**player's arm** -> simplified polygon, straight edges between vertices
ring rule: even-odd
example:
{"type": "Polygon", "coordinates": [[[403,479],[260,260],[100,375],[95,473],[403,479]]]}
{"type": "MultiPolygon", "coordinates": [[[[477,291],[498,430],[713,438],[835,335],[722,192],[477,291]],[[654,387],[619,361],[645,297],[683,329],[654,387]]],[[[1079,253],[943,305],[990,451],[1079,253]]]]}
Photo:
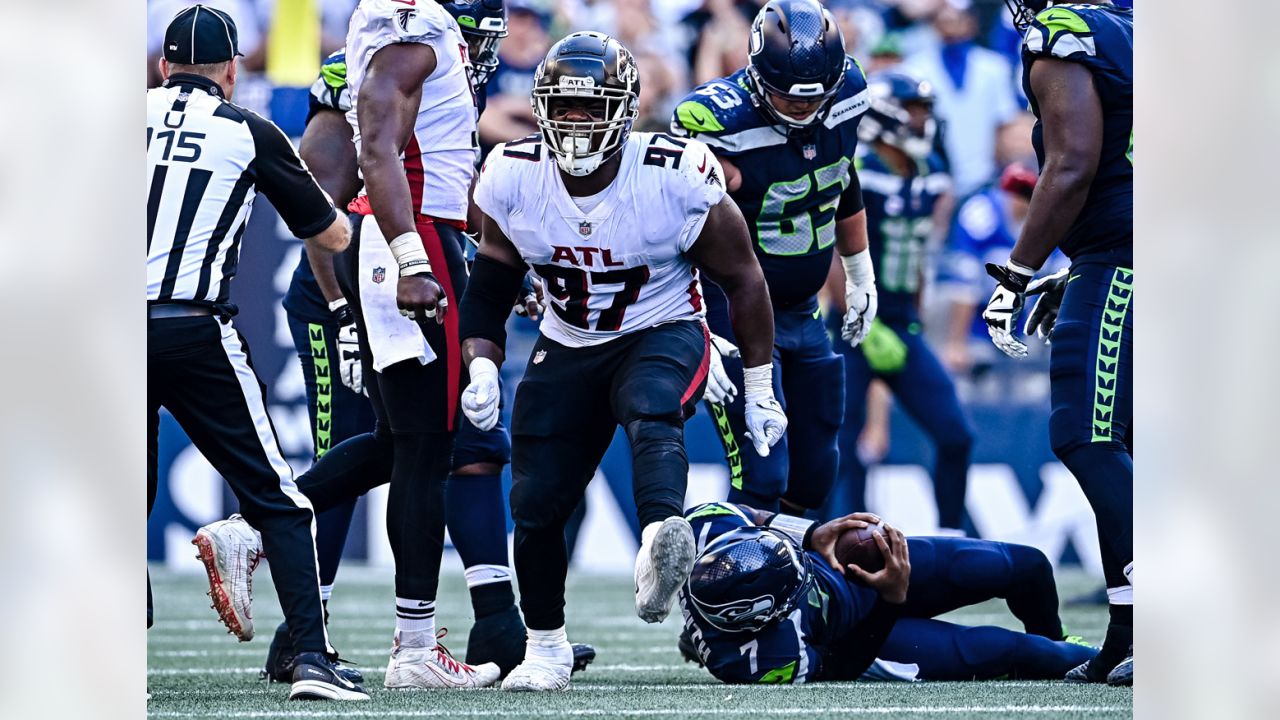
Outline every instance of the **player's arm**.
{"type": "MultiPolygon", "coordinates": [[[[849,184],[841,195],[836,215],[836,247],[844,277],[844,317],[841,333],[843,339],[856,348],[865,338],[878,311],[878,297],[869,244],[867,221],[860,183],[856,172],[851,171],[849,184]]],[[[832,294],[833,298],[839,298],[839,292],[832,294]]]]}
{"type": "Polygon", "coordinates": [[[1091,72],[1082,64],[1047,57],[1036,60],[1030,70],[1030,86],[1039,100],[1045,157],[1041,175],[1033,193],[1024,226],[1005,266],[987,264],[987,272],[999,282],[983,314],[994,344],[1009,356],[1020,357],[1027,355],[1026,345],[1013,335],[1030,281],[1072,226],[1083,208],[1098,167],[1103,140],[1103,111],[1091,72]]]}
{"type": "Polygon", "coordinates": [[[448,304],[443,288],[431,273],[431,266],[422,240],[416,230],[415,209],[401,159],[401,153],[413,133],[424,82],[435,70],[437,61],[434,49],[426,43],[393,43],[377,51],[371,59],[358,96],[361,149],[358,160],[375,219],[397,261],[400,276],[397,287],[397,304],[406,315],[416,318],[433,317],[441,323],[448,304]]]}
{"type": "Polygon", "coordinates": [[[498,369],[505,357],[506,321],[521,290],[522,282],[528,269],[515,246],[491,217],[483,214],[481,241],[463,299],[459,330],[462,357],[468,368],[470,380],[461,398],[461,407],[468,418],[477,428],[486,431],[495,426],[500,415],[500,391],[498,369]]]}
{"type": "MultiPolygon", "coordinates": [[[[350,125],[342,112],[325,107],[318,110],[307,124],[300,142],[299,154],[321,187],[334,201],[338,208],[344,208],[359,190],[360,184],[357,169],[357,159],[350,125]]],[[[332,303],[342,299],[331,256],[308,253],[308,260],[321,291],[327,302],[332,303]]]]}
{"type": "Polygon", "coordinates": [[[254,140],[257,187],[271,202],[294,236],[302,239],[309,253],[330,254],[345,250],[350,240],[350,227],[344,214],[338,213],[332,201],[303,163],[290,141],[276,125],[253,113],[247,111],[244,116],[254,140]]]}

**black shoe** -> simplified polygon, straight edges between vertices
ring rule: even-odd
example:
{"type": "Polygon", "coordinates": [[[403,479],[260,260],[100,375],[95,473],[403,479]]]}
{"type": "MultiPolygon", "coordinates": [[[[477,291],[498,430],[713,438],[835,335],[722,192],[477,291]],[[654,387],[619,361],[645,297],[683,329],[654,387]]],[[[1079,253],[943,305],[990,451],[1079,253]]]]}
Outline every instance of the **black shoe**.
{"type": "Polygon", "coordinates": [[[686,662],[692,662],[701,667],[705,666],[702,660],[698,654],[690,633],[687,627],[681,633],[678,640],[678,648],[682,656],[686,662]]]}
{"type": "Polygon", "coordinates": [[[369,695],[361,686],[343,677],[339,665],[319,652],[300,653],[293,659],[292,684],[289,696],[289,700],[327,700],[354,701],[369,700],[369,695]]]}
{"type": "Polygon", "coordinates": [[[1107,684],[1114,686],[1133,686],[1133,657],[1131,653],[1124,660],[1108,673],[1106,680],[1107,684]]]}
{"type": "Polygon", "coordinates": [[[477,620],[470,630],[467,644],[466,663],[473,666],[491,662],[497,664],[503,677],[523,661],[527,635],[525,626],[517,608],[513,605],[507,609],[477,620]]]}
{"type": "Polygon", "coordinates": [[[577,643],[572,645],[573,653],[573,665],[571,673],[575,673],[583,671],[596,659],[596,651],[592,645],[577,643]]]}
{"type": "MultiPolygon", "coordinates": [[[[265,665],[259,677],[265,679],[269,682],[292,683],[294,647],[289,633],[287,624],[281,623],[277,628],[270,644],[265,665]]],[[[336,672],[344,678],[354,684],[362,684],[364,680],[362,673],[355,668],[337,665],[336,672]]]]}

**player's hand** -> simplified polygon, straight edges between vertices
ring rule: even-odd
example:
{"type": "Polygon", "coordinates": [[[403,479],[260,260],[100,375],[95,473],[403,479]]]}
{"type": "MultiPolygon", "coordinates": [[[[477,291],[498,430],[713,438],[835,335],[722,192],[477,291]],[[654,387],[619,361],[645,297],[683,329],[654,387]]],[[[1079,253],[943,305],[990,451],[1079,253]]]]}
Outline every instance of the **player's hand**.
{"type": "Polygon", "coordinates": [[[475,357],[469,365],[470,382],[462,393],[460,404],[467,419],[479,430],[487,431],[495,427],[500,416],[500,406],[501,392],[498,369],[492,360],[482,357],[475,357]]]}
{"type": "Polygon", "coordinates": [[[835,547],[839,538],[845,531],[855,528],[866,528],[881,522],[879,517],[869,513],[854,513],[830,521],[816,527],[810,537],[810,550],[815,551],[825,559],[830,566],[838,572],[843,571],[843,567],[835,555],[835,547]]]}
{"type": "Polygon", "coordinates": [[[329,304],[332,314],[339,327],[336,338],[339,366],[339,372],[341,383],[357,394],[363,394],[362,366],[358,335],[354,312],[345,299],[341,299],[329,304]]]}
{"type": "Polygon", "coordinates": [[[876,573],[869,573],[856,565],[850,564],[845,566],[846,574],[876,590],[885,601],[894,604],[901,604],[906,601],[910,576],[909,554],[906,539],[902,532],[886,523],[881,534],[876,532],[873,536],[885,561],[885,567],[876,573]]]}
{"type": "Polygon", "coordinates": [[[545,310],[544,287],[542,281],[530,274],[526,274],[522,286],[520,295],[514,307],[515,314],[536,321],[545,310]]]}
{"type": "Polygon", "coordinates": [[[1028,336],[1033,335],[1048,342],[1055,326],[1059,311],[1069,280],[1069,269],[1065,268],[1056,273],[1036,279],[1027,286],[1026,295],[1039,295],[1029,314],[1023,333],[1028,336]]]}
{"type": "Polygon", "coordinates": [[[848,309],[844,317],[841,332],[842,338],[852,346],[857,347],[866,337],[876,316],[878,308],[878,296],[874,281],[861,285],[846,283],[846,305],[848,309]]]}
{"type": "Polygon", "coordinates": [[[1000,350],[1010,357],[1017,358],[1025,357],[1027,353],[1027,346],[1013,335],[1016,330],[1018,317],[1024,304],[1024,297],[1032,275],[1013,268],[1007,264],[1003,266],[992,263],[986,263],[986,270],[998,283],[982,314],[993,342],[1000,350]]]}
{"type": "Polygon", "coordinates": [[[774,396],[772,382],[772,374],[773,366],[771,362],[760,366],[744,368],[744,383],[745,417],[747,428],[746,436],[751,440],[758,455],[765,457],[769,456],[770,448],[780,440],[786,430],[788,422],[784,410],[774,396]]]}
{"type": "Polygon", "coordinates": [[[732,403],[736,398],[738,389],[732,382],[725,371],[722,358],[727,357],[735,358],[740,357],[740,352],[737,346],[720,336],[710,333],[709,370],[707,384],[703,399],[709,401],[714,404],[725,405],[732,403]]]}
{"type": "Polygon", "coordinates": [[[401,276],[397,283],[396,301],[401,313],[409,318],[420,322],[433,317],[438,324],[442,324],[449,305],[447,296],[442,286],[431,272],[420,274],[401,276]]]}

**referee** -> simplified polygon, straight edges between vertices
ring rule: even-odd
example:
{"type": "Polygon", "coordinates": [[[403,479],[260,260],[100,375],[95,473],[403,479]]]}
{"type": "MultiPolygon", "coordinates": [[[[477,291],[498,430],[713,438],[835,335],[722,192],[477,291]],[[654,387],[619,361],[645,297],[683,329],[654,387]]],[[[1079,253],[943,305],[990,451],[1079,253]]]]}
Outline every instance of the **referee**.
{"type": "Polygon", "coordinates": [[[252,368],[245,343],[231,323],[230,282],[237,269],[240,242],[257,190],[265,193],[288,226],[312,254],[341,252],[349,242],[350,228],[300,160],[288,139],[274,124],[230,102],[237,78],[237,29],[229,14],[197,4],[178,13],[167,28],[160,68],[165,85],[147,93],[147,225],[149,514],[156,493],[158,409],[167,407],[205,457],[232,486],[244,517],[202,528],[195,541],[209,573],[215,605],[227,626],[244,641],[252,637],[247,578],[224,572],[240,553],[255,562],[260,551],[252,526],[261,531],[261,544],[272,561],[274,581],[296,650],[290,699],[368,700],[364,689],[341,676],[324,627],[318,582],[312,506],[296,488],[290,467],[283,457],[264,403],[264,387],[252,368]]]}

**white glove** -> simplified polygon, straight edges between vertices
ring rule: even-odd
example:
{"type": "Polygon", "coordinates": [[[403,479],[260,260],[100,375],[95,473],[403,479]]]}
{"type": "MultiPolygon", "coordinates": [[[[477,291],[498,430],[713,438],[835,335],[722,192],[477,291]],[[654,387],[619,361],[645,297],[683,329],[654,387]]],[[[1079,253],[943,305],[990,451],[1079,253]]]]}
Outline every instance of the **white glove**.
{"type": "Polygon", "coordinates": [[[329,308],[339,327],[336,339],[338,358],[339,375],[342,383],[355,393],[360,394],[364,392],[361,357],[357,328],[353,311],[344,298],[329,303],[329,308]]]}
{"type": "Polygon", "coordinates": [[[748,430],[746,434],[751,440],[758,455],[768,457],[771,447],[779,441],[786,430],[788,422],[783,409],[774,396],[772,388],[772,363],[761,366],[744,369],[745,417],[748,430]]]}
{"type": "Polygon", "coordinates": [[[477,357],[471,361],[469,368],[470,381],[461,397],[461,406],[466,417],[480,431],[489,431],[497,424],[500,414],[501,389],[499,383],[499,374],[497,366],[489,358],[477,357]]]}
{"type": "Polygon", "coordinates": [[[738,391],[736,387],[731,381],[724,368],[722,357],[728,357],[735,358],[740,357],[740,352],[736,345],[723,338],[710,332],[711,344],[708,379],[703,399],[709,401],[714,404],[727,405],[733,402],[736,398],[738,391]]]}
{"type": "Polygon", "coordinates": [[[1002,266],[991,263],[986,264],[987,273],[998,283],[982,314],[993,344],[1008,356],[1014,358],[1021,358],[1026,356],[1028,352],[1026,345],[1014,336],[1019,316],[1024,304],[1024,299],[1027,287],[1035,271],[1009,261],[1006,265],[1002,266]]]}
{"type": "Polygon", "coordinates": [[[846,303],[847,309],[842,326],[841,337],[855,348],[864,340],[878,311],[878,297],[869,249],[850,256],[841,256],[846,275],[846,303]]]}

